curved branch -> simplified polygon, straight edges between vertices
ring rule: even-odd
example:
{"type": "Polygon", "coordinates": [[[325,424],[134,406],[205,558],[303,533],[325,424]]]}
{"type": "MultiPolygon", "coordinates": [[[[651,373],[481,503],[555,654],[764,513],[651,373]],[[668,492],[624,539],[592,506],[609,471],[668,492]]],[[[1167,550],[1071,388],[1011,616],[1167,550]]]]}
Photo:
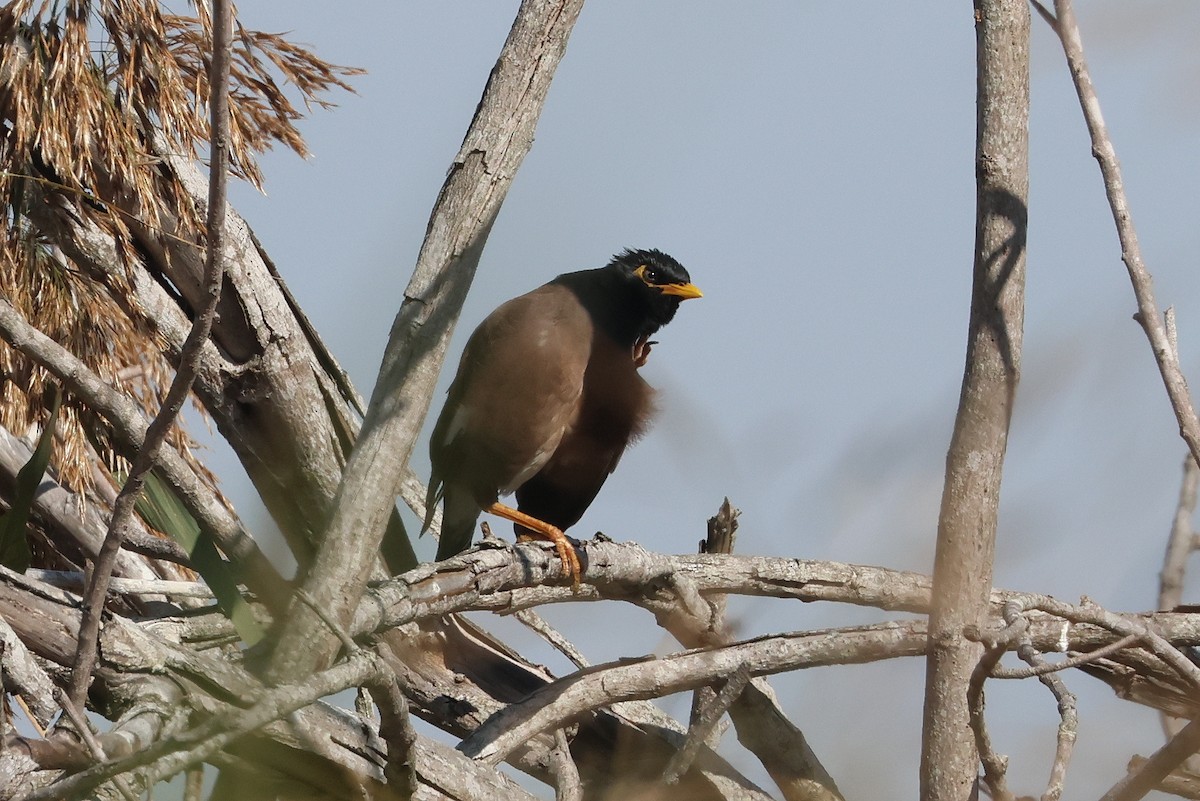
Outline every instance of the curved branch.
{"type": "Polygon", "coordinates": [[[759,638],[727,646],[698,649],[661,658],[649,657],[634,662],[622,661],[577,672],[539,690],[491,718],[459,746],[469,756],[496,764],[531,737],[558,727],[588,711],[620,701],[641,700],[665,696],[721,681],[742,670],[755,677],[799,668],[836,664],[853,664],[885,658],[920,655],[925,652],[925,627],[917,621],[838,630],[835,637],[827,631],[806,632],[759,638]]]}

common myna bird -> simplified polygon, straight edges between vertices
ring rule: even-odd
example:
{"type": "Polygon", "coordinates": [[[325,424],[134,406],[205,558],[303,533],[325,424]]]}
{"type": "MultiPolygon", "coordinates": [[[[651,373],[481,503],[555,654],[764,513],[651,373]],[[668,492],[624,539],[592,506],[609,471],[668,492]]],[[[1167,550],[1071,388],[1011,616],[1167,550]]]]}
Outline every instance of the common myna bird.
{"type": "Polygon", "coordinates": [[[539,288],[505,303],[489,315],[471,335],[430,441],[432,472],[427,499],[426,529],[439,499],[445,501],[438,561],[467,549],[482,510],[512,521],[518,538],[540,537],[554,542],[566,570],[577,583],[581,570],[577,555],[562,531],[579,521],[629,444],[645,430],[653,409],[653,390],[637,373],[650,353],[650,336],[672,320],[682,300],[703,296],[681,264],[659,250],[626,250],[601,268],[563,274],[539,288]],[[516,510],[497,501],[500,496],[516,492],[516,510]]]}

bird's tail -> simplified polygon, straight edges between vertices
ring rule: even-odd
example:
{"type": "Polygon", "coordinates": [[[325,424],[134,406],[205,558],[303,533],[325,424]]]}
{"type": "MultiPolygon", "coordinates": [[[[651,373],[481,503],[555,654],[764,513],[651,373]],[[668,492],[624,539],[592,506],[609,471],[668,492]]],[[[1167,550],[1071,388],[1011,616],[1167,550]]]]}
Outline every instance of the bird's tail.
{"type": "Polygon", "coordinates": [[[442,524],[436,559],[440,561],[459,553],[470,547],[481,511],[480,507],[468,493],[457,491],[452,487],[445,487],[443,491],[444,505],[442,524]]]}
{"type": "Polygon", "coordinates": [[[438,505],[441,501],[445,491],[445,486],[442,480],[435,474],[431,476],[427,489],[425,504],[425,516],[419,533],[423,536],[426,532],[430,530],[436,511],[438,505]]]}

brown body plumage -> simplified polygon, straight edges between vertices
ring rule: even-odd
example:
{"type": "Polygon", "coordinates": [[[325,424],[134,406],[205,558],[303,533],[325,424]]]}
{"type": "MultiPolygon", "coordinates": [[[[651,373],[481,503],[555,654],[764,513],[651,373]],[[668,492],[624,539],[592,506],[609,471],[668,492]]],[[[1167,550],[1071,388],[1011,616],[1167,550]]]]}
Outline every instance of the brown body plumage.
{"type": "MultiPolygon", "coordinates": [[[[616,465],[628,444],[642,432],[651,415],[653,391],[637,371],[649,353],[648,337],[672,319],[681,300],[701,296],[684,268],[669,256],[656,250],[624,251],[604,268],[564,274],[547,284],[500,306],[472,333],[429,445],[433,469],[428,500],[430,511],[441,497],[445,503],[438,560],[468,548],[481,510],[491,508],[500,496],[515,492],[518,510],[561,531],[578,521],[616,465]]],[[[516,523],[518,534],[553,535],[516,523]]]]}

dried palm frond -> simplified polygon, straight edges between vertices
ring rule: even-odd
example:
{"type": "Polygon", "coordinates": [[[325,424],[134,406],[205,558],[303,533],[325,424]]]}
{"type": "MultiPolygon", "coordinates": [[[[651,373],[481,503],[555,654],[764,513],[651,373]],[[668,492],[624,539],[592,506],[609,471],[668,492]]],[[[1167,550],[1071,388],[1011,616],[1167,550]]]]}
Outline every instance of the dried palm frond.
{"type": "MultiPolygon", "coordinates": [[[[113,237],[126,270],[145,267],[146,250],[138,245],[138,233],[159,230],[198,246],[203,243],[203,212],[160,160],[161,147],[194,159],[206,153],[209,134],[207,112],[211,22],[202,2],[193,17],[175,15],[151,0],[16,0],[0,8],[0,195],[5,231],[0,236],[0,293],[42,331],[72,351],[96,373],[139,401],[149,414],[155,413],[172,373],[162,349],[120,279],[99,280],[76,265],[47,231],[37,229],[38,211],[46,207],[96,226],[113,237]]],[[[233,173],[260,187],[262,179],[255,156],[279,142],[303,156],[308,154],[295,124],[301,115],[287,95],[289,90],[306,105],[328,105],[319,95],[334,88],[350,89],[344,79],[361,71],[332,65],[277,35],[240,29],[235,38],[231,79],[231,160],[233,173]]],[[[48,376],[0,341],[0,425],[20,432],[37,420],[48,376]]],[[[61,479],[74,489],[87,485],[93,472],[83,459],[90,440],[113,466],[116,456],[107,444],[107,428],[84,408],[67,401],[56,462],[61,479]]],[[[189,440],[178,432],[171,443],[187,455],[189,440]]]]}
{"type": "MultiPolygon", "coordinates": [[[[171,377],[165,361],[146,351],[147,336],[134,319],[122,313],[105,288],[82,275],[50,244],[38,239],[26,221],[18,219],[10,233],[11,247],[0,248],[0,286],[7,301],[49,337],[75,354],[84,355],[93,372],[140,401],[145,408],[157,408],[159,395],[171,377]]],[[[44,369],[35,366],[7,345],[0,342],[0,425],[14,432],[24,432],[40,421],[45,395],[52,380],[44,369]]],[[[86,458],[88,438],[107,442],[107,425],[68,397],[63,409],[55,460],[63,482],[77,488],[89,484],[91,469],[86,458]]]]}

